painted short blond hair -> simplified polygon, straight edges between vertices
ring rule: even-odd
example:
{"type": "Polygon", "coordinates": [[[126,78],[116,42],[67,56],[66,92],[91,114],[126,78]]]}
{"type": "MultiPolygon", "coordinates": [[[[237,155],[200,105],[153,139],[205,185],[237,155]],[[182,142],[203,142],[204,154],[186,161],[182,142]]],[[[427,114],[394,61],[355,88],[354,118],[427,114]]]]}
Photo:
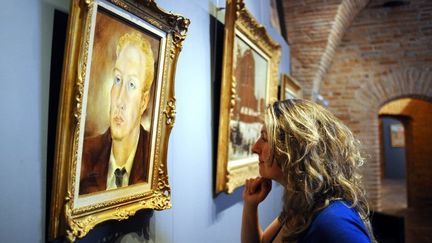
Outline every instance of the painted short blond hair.
{"type": "Polygon", "coordinates": [[[119,39],[116,50],[116,57],[117,59],[120,53],[126,46],[131,45],[136,47],[141,50],[145,58],[145,64],[146,73],[144,83],[144,87],[143,91],[144,93],[150,90],[154,77],[154,59],[152,50],[150,42],[140,34],[136,32],[130,32],[121,36],[119,39]]]}

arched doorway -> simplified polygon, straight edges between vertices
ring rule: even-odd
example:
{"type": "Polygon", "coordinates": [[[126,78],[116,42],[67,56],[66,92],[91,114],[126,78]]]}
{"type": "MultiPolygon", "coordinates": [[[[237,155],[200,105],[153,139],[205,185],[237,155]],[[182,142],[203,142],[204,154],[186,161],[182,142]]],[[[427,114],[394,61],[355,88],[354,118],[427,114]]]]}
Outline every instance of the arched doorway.
{"type": "Polygon", "coordinates": [[[409,124],[409,118],[404,116],[386,115],[379,115],[380,153],[381,181],[381,209],[384,211],[398,210],[407,208],[406,163],[406,131],[404,123],[409,124]]]}
{"type": "MultiPolygon", "coordinates": [[[[388,102],[381,107],[379,111],[380,121],[390,124],[388,126],[399,127],[398,122],[402,125],[402,140],[395,135],[397,140],[392,149],[399,153],[387,154],[385,148],[387,144],[381,140],[381,158],[381,173],[384,183],[386,178],[399,178],[403,178],[397,168],[392,171],[391,168],[387,172],[386,168],[391,166],[398,167],[397,160],[394,156],[405,156],[401,152],[403,147],[406,159],[406,170],[407,208],[419,208],[432,207],[432,132],[432,103],[424,100],[409,98],[403,98],[388,102]],[[393,156],[393,163],[386,165],[386,156],[393,156]]],[[[382,126],[381,134],[386,135],[386,127],[382,126]]],[[[385,210],[385,202],[381,201],[382,209],[385,210]]],[[[398,205],[395,200],[389,204],[398,205]]],[[[389,138],[391,141],[391,131],[387,131],[390,133],[389,138]]],[[[382,200],[385,200],[383,193],[382,200]]],[[[399,190],[399,193],[403,192],[399,190]]]]}
{"type": "MultiPolygon", "coordinates": [[[[384,135],[386,127],[381,125],[386,121],[381,118],[390,118],[390,124],[398,124],[399,121],[403,126],[403,143],[406,160],[406,186],[402,184],[389,184],[388,172],[386,176],[385,141],[380,140],[381,162],[381,211],[388,215],[392,215],[395,219],[402,217],[403,219],[405,239],[406,242],[429,242],[431,236],[432,224],[431,218],[432,214],[432,103],[425,100],[410,98],[401,98],[385,103],[379,110],[379,118],[381,122],[380,133],[384,135]],[[403,205],[405,194],[406,192],[406,206],[403,205]]],[[[387,162],[396,167],[398,163],[387,162]]],[[[401,144],[396,141],[396,146],[400,146],[401,144]]],[[[393,176],[398,176],[396,172],[393,176]]],[[[400,154],[397,156],[404,156],[400,154]]]]}

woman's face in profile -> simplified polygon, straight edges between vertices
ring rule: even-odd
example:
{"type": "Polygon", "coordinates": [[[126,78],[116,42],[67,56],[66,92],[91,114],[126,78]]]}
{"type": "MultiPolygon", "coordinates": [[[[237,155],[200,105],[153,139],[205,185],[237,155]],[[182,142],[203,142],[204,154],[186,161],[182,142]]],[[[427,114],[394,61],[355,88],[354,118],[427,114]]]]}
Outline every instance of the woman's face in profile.
{"type": "Polygon", "coordinates": [[[262,126],[261,132],[260,136],[255,143],[252,148],[252,152],[257,154],[259,157],[259,172],[262,177],[278,181],[282,181],[283,176],[282,171],[275,161],[269,161],[270,152],[270,148],[268,140],[269,139],[266,127],[262,126]]]}

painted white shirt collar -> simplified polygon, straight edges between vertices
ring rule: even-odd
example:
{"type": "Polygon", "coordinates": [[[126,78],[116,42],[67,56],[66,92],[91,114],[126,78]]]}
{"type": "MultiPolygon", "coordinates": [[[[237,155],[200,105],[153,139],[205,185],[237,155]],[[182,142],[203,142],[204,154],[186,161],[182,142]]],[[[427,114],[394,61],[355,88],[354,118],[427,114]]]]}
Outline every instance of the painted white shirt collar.
{"type": "Polygon", "coordinates": [[[106,190],[118,188],[115,182],[115,175],[114,173],[117,168],[121,169],[124,168],[126,169],[126,173],[123,175],[122,186],[124,187],[128,185],[129,183],[129,179],[135,156],[137,148],[139,136],[138,137],[138,138],[134,147],[134,148],[129,155],[126,164],[122,167],[117,165],[115,158],[113,154],[113,150],[111,146],[111,151],[110,155],[108,172],[107,181],[107,186],[106,190]]]}

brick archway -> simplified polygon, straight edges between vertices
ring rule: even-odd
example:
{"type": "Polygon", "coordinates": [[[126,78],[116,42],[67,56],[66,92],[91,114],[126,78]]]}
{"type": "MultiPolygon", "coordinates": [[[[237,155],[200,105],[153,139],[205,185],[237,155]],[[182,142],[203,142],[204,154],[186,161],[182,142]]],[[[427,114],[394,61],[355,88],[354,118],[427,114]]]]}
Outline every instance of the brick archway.
{"type": "Polygon", "coordinates": [[[393,100],[405,97],[417,98],[424,100],[432,101],[432,71],[428,69],[408,68],[400,70],[389,70],[385,76],[379,80],[366,81],[357,89],[351,102],[347,105],[350,118],[348,122],[356,135],[363,144],[363,149],[366,155],[367,163],[363,170],[364,180],[368,195],[374,208],[380,208],[379,197],[380,199],[380,160],[379,162],[380,155],[378,121],[378,112],[382,105],[393,100]]]}

